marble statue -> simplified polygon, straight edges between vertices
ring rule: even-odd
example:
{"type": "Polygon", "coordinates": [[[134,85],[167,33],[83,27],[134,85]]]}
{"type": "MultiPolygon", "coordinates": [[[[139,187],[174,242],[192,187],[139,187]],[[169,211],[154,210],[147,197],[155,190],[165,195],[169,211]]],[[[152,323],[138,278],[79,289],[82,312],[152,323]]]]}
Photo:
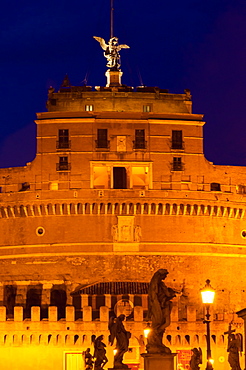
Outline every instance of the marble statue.
{"type": "Polygon", "coordinates": [[[85,370],[91,370],[93,369],[93,365],[94,363],[92,354],[90,352],[90,348],[88,348],[82,353],[83,359],[84,357],[85,370]]]}
{"type": "Polygon", "coordinates": [[[124,368],[128,369],[128,366],[125,364],[123,364],[123,358],[124,354],[128,351],[129,344],[129,340],[131,336],[131,333],[127,331],[126,330],[123,324],[124,318],[125,320],[125,315],[121,313],[115,320],[112,316],[109,321],[110,340],[110,344],[112,345],[114,344],[114,340],[116,340],[116,349],[117,351],[114,357],[114,369],[124,369],[124,368]]]}
{"type": "Polygon", "coordinates": [[[200,366],[198,365],[202,364],[202,351],[200,347],[198,348],[193,348],[191,351],[193,352],[190,361],[190,370],[199,370],[200,368],[200,366]]]}
{"type": "Polygon", "coordinates": [[[239,341],[236,337],[235,334],[229,334],[228,339],[228,345],[227,352],[229,353],[228,356],[228,361],[232,370],[241,370],[239,358],[239,351],[240,345],[239,341]]]}
{"type": "Polygon", "coordinates": [[[95,339],[94,346],[94,353],[95,363],[94,368],[95,370],[99,370],[103,369],[108,360],[106,356],[106,345],[101,341],[105,338],[104,337],[102,334],[95,339]]]}
{"type": "Polygon", "coordinates": [[[175,297],[177,292],[171,288],[167,287],[163,281],[167,276],[169,272],[165,269],[160,269],[155,272],[150,282],[148,294],[149,305],[149,309],[148,314],[149,318],[152,323],[150,332],[147,339],[147,344],[146,349],[148,353],[157,353],[168,354],[172,351],[162,343],[163,336],[166,327],[170,326],[170,317],[172,306],[171,299],[175,297]]]}

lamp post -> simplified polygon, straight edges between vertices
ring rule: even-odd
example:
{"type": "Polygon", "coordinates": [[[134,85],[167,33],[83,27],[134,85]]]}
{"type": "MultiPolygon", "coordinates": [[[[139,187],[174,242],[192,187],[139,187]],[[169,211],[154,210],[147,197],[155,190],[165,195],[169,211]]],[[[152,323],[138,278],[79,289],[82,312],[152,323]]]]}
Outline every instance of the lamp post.
{"type": "Polygon", "coordinates": [[[204,288],[201,291],[202,301],[205,305],[206,312],[205,315],[206,319],[204,321],[205,325],[206,323],[207,333],[206,339],[207,341],[207,363],[206,370],[213,370],[213,361],[211,355],[211,351],[210,332],[210,319],[209,321],[210,316],[209,309],[210,309],[210,305],[213,304],[214,300],[215,292],[211,286],[210,284],[210,280],[206,280],[206,284],[204,288]]]}

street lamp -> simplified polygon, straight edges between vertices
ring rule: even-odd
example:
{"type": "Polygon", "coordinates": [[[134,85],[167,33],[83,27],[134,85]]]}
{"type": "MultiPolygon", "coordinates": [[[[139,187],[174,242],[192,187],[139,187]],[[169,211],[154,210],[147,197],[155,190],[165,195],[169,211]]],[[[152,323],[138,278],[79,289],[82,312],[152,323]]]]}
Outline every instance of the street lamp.
{"type": "Polygon", "coordinates": [[[207,363],[206,370],[213,370],[213,361],[211,357],[211,352],[210,333],[210,319],[209,321],[210,316],[209,309],[211,304],[213,304],[214,300],[215,292],[213,288],[212,288],[210,284],[210,280],[206,280],[206,284],[204,288],[201,291],[202,301],[205,305],[206,312],[205,314],[206,320],[204,320],[205,325],[206,323],[207,333],[206,339],[207,341],[207,363]]]}
{"type": "Polygon", "coordinates": [[[146,328],[142,331],[144,331],[144,338],[146,338],[147,339],[149,334],[151,331],[151,327],[149,322],[148,321],[146,328]]]}

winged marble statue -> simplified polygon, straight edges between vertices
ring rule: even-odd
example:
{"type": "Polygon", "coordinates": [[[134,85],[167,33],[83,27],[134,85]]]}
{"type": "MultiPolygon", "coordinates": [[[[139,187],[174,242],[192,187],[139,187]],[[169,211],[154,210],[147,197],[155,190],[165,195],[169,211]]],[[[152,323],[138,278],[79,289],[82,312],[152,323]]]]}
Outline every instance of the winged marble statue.
{"type": "Polygon", "coordinates": [[[190,365],[190,370],[199,370],[200,368],[200,364],[202,364],[202,351],[200,347],[199,348],[195,348],[191,349],[192,353],[192,355],[189,363],[190,365]]]}
{"type": "Polygon", "coordinates": [[[131,333],[127,331],[126,330],[123,324],[124,318],[125,320],[125,316],[126,315],[122,314],[116,318],[110,317],[109,322],[110,339],[109,340],[111,347],[114,343],[116,339],[116,353],[114,357],[114,369],[129,369],[127,365],[122,362],[124,354],[128,351],[129,345],[129,340],[131,336],[131,333]]]}
{"type": "Polygon", "coordinates": [[[116,37],[112,37],[107,44],[103,38],[94,36],[93,38],[97,40],[100,44],[101,47],[104,51],[104,55],[107,60],[107,64],[105,65],[109,68],[112,68],[118,70],[120,67],[120,58],[119,51],[122,49],[126,49],[130,48],[128,45],[124,44],[119,45],[118,42],[118,38],[116,37]]]}

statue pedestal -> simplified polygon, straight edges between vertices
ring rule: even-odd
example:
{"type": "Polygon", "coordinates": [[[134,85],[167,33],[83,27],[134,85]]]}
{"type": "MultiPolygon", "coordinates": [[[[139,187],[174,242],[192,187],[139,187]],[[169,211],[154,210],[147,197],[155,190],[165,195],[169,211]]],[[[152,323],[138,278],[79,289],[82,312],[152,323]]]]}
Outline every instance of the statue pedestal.
{"type": "Polygon", "coordinates": [[[154,354],[148,353],[144,353],[140,355],[144,358],[144,370],[174,370],[174,357],[177,355],[174,353],[168,354],[164,354],[152,353],[154,354]]]}
{"type": "Polygon", "coordinates": [[[121,78],[123,74],[124,73],[120,71],[122,70],[115,70],[117,71],[112,70],[108,69],[105,74],[107,78],[107,83],[106,87],[114,87],[121,86],[121,78]]]}

